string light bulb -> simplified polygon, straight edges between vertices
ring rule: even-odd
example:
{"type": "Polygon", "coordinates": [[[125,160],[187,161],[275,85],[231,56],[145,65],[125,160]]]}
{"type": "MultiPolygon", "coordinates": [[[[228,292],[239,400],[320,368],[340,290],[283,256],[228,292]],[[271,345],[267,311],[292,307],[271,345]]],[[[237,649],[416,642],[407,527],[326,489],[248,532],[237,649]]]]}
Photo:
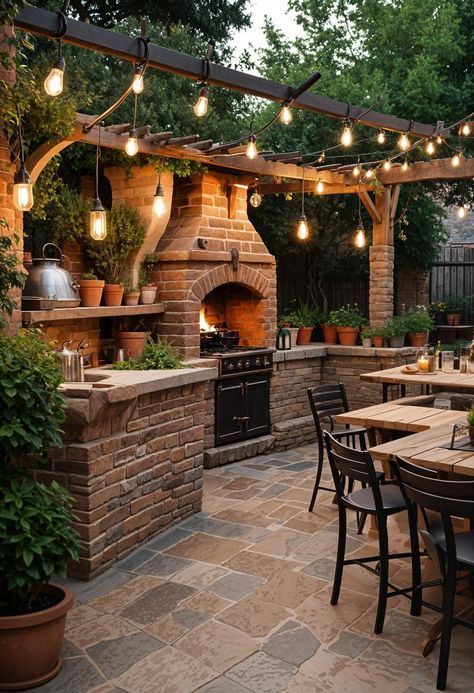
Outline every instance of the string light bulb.
{"type": "Polygon", "coordinates": [[[298,219],[297,232],[297,236],[299,240],[307,240],[309,236],[309,229],[307,221],[305,214],[301,214],[298,219]]]}
{"type": "Polygon", "coordinates": [[[399,147],[402,151],[406,151],[410,146],[410,140],[406,132],[402,133],[397,143],[399,147]]]}
{"type": "Polygon", "coordinates": [[[96,197],[93,201],[92,207],[90,213],[90,234],[93,240],[102,241],[107,237],[107,225],[106,212],[99,197],[96,197]]]}
{"type": "Polygon", "coordinates": [[[388,159],[384,161],[383,165],[383,169],[386,171],[390,170],[390,169],[392,165],[390,159],[388,159]]]}
{"type": "Polygon", "coordinates": [[[357,178],[358,177],[360,176],[361,172],[361,168],[359,164],[357,164],[353,167],[352,171],[352,175],[357,178]]]}
{"type": "Polygon", "coordinates": [[[209,91],[207,86],[203,85],[200,89],[198,98],[195,104],[193,109],[194,113],[197,117],[202,117],[206,115],[208,108],[208,93],[209,91]]]}
{"type": "Polygon", "coordinates": [[[348,122],[344,127],[341,137],[340,142],[342,146],[348,147],[352,145],[353,141],[352,126],[348,122]]]}
{"type": "Polygon", "coordinates": [[[364,225],[363,227],[362,222],[359,222],[355,232],[354,242],[356,247],[360,249],[364,248],[366,244],[366,239],[364,225]]]}
{"type": "Polygon", "coordinates": [[[20,164],[20,169],[14,173],[13,196],[13,204],[17,210],[22,212],[30,210],[34,203],[33,188],[30,176],[23,163],[20,164]]]}
{"type": "Polygon", "coordinates": [[[316,187],[316,192],[319,193],[323,193],[325,188],[324,183],[323,181],[319,180],[318,181],[316,187]]]}
{"type": "Polygon", "coordinates": [[[254,134],[250,134],[248,140],[248,142],[245,153],[248,158],[251,159],[255,159],[258,155],[258,150],[256,144],[256,138],[254,134]]]}
{"type": "Polygon", "coordinates": [[[436,141],[438,145],[444,144],[443,143],[443,139],[441,135],[439,135],[436,137],[436,141]]]}
{"type": "Polygon", "coordinates": [[[284,125],[288,125],[292,122],[293,118],[292,114],[291,109],[288,104],[284,104],[281,109],[280,114],[280,122],[284,125]]]}
{"type": "Polygon", "coordinates": [[[461,205],[457,210],[457,215],[459,219],[463,219],[466,215],[467,210],[467,206],[465,205],[461,205]]]}
{"type": "Polygon", "coordinates": [[[380,144],[384,144],[386,139],[386,136],[384,131],[382,130],[380,130],[377,136],[377,142],[380,144]]]}
{"type": "Polygon", "coordinates": [[[460,152],[457,151],[453,156],[451,159],[451,165],[456,168],[459,167],[459,166],[461,162],[461,157],[460,152]]]}
{"type": "Polygon", "coordinates": [[[137,64],[134,69],[134,73],[132,83],[132,88],[133,92],[137,95],[142,93],[144,89],[144,85],[143,66],[142,64],[137,64]]]}
{"type": "Polygon", "coordinates": [[[409,167],[408,161],[409,160],[405,159],[401,167],[403,172],[405,172],[407,171],[409,167]]]}
{"type": "Polygon", "coordinates": [[[255,208],[258,208],[261,204],[263,199],[261,194],[256,190],[251,194],[251,195],[249,199],[250,204],[255,208]]]}
{"type": "Polygon", "coordinates": [[[369,168],[365,173],[365,177],[369,179],[373,177],[373,173],[374,173],[372,168],[369,168]]]}
{"type": "Polygon", "coordinates": [[[60,54],[55,60],[51,69],[48,75],[44,81],[44,88],[46,93],[51,96],[55,97],[61,94],[63,90],[65,65],[65,60],[60,54]]]}
{"type": "Polygon", "coordinates": [[[460,134],[461,134],[467,137],[468,136],[470,135],[471,131],[471,130],[470,126],[468,122],[466,122],[462,124],[460,128],[460,134]]]}
{"type": "Polygon", "coordinates": [[[137,131],[134,127],[130,129],[129,134],[125,147],[125,151],[128,156],[132,157],[136,155],[138,151],[138,144],[137,131]]]}
{"type": "Polygon", "coordinates": [[[164,216],[166,211],[166,206],[163,188],[160,181],[160,176],[158,182],[156,189],[153,202],[152,210],[153,214],[156,218],[160,218],[164,216]]]}
{"type": "Polygon", "coordinates": [[[431,139],[427,142],[425,150],[427,154],[432,155],[435,153],[435,146],[432,140],[431,139]]]}

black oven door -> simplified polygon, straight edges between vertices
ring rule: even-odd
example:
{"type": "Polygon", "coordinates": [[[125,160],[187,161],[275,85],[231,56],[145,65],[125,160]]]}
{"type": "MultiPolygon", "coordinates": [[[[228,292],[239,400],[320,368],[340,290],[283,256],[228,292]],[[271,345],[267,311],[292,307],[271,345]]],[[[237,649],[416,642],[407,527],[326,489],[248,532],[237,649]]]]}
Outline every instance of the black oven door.
{"type": "Polygon", "coordinates": [[[269,372],[224,379],[216,383],[216,418],[215,441],[216,447],[268,434],[270,430],[269,401],[269,372]]]}

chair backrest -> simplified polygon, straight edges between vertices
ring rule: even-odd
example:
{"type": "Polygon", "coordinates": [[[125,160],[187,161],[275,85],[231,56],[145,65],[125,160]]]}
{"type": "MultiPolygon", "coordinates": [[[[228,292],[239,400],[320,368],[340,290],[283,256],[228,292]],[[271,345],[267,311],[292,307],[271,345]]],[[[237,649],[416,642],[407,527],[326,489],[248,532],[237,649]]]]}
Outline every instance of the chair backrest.
{"type": "Polygon", "coordinates": [[[321,385],[306,389],[316,429],[318,439],[323,445],[323,428],[322,424],[328,423],[330,432],[334,430],[334,421],[333,417],[338,414],[346,412],[349,410],[345,388],[343,383],[333,383],[335,384],[321,385]]]}
{"type": "Polygon", "coordinates": [[[408,503],[414,507],[418,506],[422,509],[426,525],[426,529],[419,527],[421,533],[429,543],[436,547],[442,568],[444,570],[443,552],[439,550],[441,541],[445,546],[449,563],[455,563],[456,555],[456,544],[452,517],[474,520],[474,481],[454,481],[441,479],[433,477],[431,471],[420,467],[397,457],[396,466],[396,473],[404,496],[408,503]],[[427,511],[433,512],[438,521],[433,521],[427,511]],[[439,532],[441,526],[443,531],[439,532]]]}
{"type": "Polygon", "coordinates": [[[352,448],[342,444],[326,431],[324,435],[328,457],[332,473],[338,499],[345,501],[346,497],[345,490],[346,484],[346,480],[358,481],[365,484],[370,487],[374,496],[375,506],[377,512],[383,512],[383,506],[379,482],[370,452],[366,450],[360,450],[352,448]]]}

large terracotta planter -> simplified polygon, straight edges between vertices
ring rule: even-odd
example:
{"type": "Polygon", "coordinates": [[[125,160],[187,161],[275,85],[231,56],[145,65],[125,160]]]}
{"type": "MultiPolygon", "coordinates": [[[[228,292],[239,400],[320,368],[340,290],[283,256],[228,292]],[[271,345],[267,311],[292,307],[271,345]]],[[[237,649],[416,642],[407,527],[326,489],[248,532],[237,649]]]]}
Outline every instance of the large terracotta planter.
{"type": "Polygon", "coordinates": [[[337,338],[338,336],[337,331],[337,327],[333,326],[322,325],[323,332],[324,338],[325,343],[330,344],[337,344],[337,338]]]}
{"type": "Polygon", "coordinates": [[[132,293],[124,294],[124,305],[130,306],[134,305],[138,305],[139,300],[140,296],[140,292],[132,293]]]}
{"type": "Polygon", "coordinates": [[[79,290],[81,301],[81,305],[84,307],[96,307],[100,305],[105,283],[105,280],[97,280],[79,279],[79,290]]]}
{"type": "Polygon", "coordinates": [[[119,284],[105,284],[104,289],[104,300],[106,306],[119,306],[122,304],[122,300],[124,291],[123,287],[119,284]]]}
{"type": "Polygon", "coordinates": [[[149,305],[155,302],[157,290],[157,286],[151,285],[141,287],[140,296],[140,303],[144,305],[149,305]]]}
{"type": "Polygon", "coordinates": [[[313,327],[303,327],[299,328],[297,338],[297,345],[305,345],[310,344],[313,327]]]}
{"type": "Polygon", "coordinates": [[[337,327],[337,333],[339,341],[342,346],[355,346],[356,342],[357,342],[358,332],[357,328],[351,327],[337,327]]]}
{"type": "Polygon", "coordinates": [[[60,653],[62,649],[67,612],[73,607],[73,596],[67,588],[49,583],[40,588],[41,592],[56,596],[61,600],[54,606],[34,613],[17,616],[0,616],[0,690],[28,689],[49,681],[59,672],[61,665],[60,653]]]}
{"type": "Polygon", "coordinates": [[[151,332],[133,332],[121,331],[117,333],[117,342],[118,348],[124,349],[127,358],[137,358],[141,356],[145,344],[151,332]]]}
{"type": "Polygon", "coordinates": [[[428,340],[428,334],[425,332],[422,333],[409,333],[408,338],[409,336],[410,346],[417,347],[424,347],[428,340]]]}
{"type": "Polygon", "coordinates": [[[447,321],[447,325],[452,326],[456,326],[460,324],[461,318],[461,313],[447,313],[446,316],[447,321]]]}

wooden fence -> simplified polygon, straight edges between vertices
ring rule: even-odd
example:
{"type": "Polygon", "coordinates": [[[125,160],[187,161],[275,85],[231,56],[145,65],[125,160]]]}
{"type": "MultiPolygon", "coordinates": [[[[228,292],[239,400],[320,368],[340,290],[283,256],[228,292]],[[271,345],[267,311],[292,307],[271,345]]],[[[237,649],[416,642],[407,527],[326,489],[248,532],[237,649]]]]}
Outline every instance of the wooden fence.
{"type": "Polygon", "coordinates": [[[464,302],[463,320],[464,324],[474,324],[474,246],[446,246],[442,248],[438,260],[433,267],[430,277],[430,301],[445,301],[451,294],[463,298],[464,302]]]}

